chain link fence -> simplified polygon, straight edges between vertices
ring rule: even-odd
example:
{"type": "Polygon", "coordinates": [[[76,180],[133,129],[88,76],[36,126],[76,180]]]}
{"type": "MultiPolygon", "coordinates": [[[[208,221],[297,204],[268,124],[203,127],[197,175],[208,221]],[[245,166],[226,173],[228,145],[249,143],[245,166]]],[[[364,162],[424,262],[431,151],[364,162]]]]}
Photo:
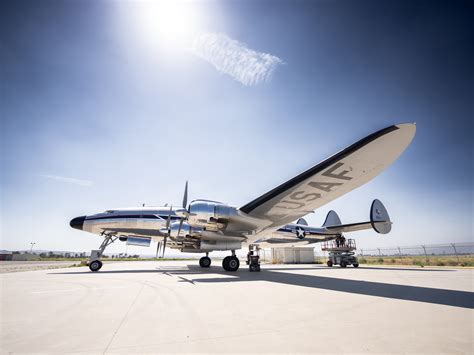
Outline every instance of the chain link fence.
{"type": "Polygon", "coordinates": [[[427,257],[431,255],[446,256],[474,256],[474,242],[468,242],[466,243],[457,243],[437,244],[410,246],[403,246],[391,248],[386,248],[358,249],[358,256],[425,256],[427,257]]]}
{"type": "MultiPolygon", "coordinates": [[[[391,264],[427,266],[474,266],[474,242],[465,242],[461,243],[425,244],[419,245],[390,247],[368,248],[358,248],[356,253],[361,264],[391,264]]],[[[321,250],[320,246],[315,246],[315,260],[325,263],[329,254],[321,250]]]]}
{"type": "Polygon", "coordinates": [[[418,264],[424,263],[428,265],[453,265],[472,266],[474,255],[474,242],[466,242],[462,243],[430,244],[411,246],[400,246],[389,248],[361,248],[357,250],[358,257],[368,260],[372,260],[385,261],[389,258],[393,263],[410,260],[409,263],[418,264]]]}

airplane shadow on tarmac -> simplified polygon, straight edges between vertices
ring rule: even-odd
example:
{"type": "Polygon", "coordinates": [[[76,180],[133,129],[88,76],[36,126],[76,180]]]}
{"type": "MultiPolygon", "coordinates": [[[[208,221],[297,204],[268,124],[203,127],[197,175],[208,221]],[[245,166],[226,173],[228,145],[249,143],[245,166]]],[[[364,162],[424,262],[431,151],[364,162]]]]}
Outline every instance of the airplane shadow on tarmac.
{"type": "MultiPolygon", "coordinates": [[[[319,270],[337,271],[338,269],[333,269],[317,267],[313,268],[262,268],[261,272],[250,272],[244,268],[232,273],[224,271],[221,267],[214,266],[207,270],[195,265],[190,265],[186,267],[161,267],[154,270],[105,270],[98,273],[84,272],[72,272],[50,273],[51,274],[89,274],[93,276],[98,274],[139,273],[159,273],[178,277],[180,282],[188,282],[194,285],[204,284],[261,281],[271,282],[296,286],[306,287],[371,296],[436,304],[473,309],[474,305],[474,292],[392,284],[368,281],[353,280],[330,277],[284,272],[302,270],[306,271],[319,270]],[[228,277],[189,278],[189,275],[216,275],[228,277]]],[[[411,269],[393,268],[381,268],[361,267],[361,269],[423,271],[429,272],[452,271],[456,270],[411,269]]]]}

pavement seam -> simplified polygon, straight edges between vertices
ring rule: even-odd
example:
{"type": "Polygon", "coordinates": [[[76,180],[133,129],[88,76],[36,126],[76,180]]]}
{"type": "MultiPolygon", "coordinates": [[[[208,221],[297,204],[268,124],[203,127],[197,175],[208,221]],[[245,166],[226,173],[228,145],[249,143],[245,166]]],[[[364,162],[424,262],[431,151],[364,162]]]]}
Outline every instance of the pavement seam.
{"type": "Polygon", "coordinates": [[[133,301],[130,305],[129,308],[123,317],[119,324],[117,328],[114,332],[109,342],[103,352],[104,355],[108,350],[120,328],[121,328],[125,320],[133,307],[138,299],[143,290],[145,286],[145,284],[142,284],[142,286],[135,297],[133,301]]]}

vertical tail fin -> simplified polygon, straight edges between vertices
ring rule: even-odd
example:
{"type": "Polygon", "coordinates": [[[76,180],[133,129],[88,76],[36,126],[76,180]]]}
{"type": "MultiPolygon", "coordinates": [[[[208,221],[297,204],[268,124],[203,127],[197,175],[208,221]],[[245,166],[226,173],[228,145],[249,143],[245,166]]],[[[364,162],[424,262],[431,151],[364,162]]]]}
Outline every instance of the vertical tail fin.
{"type": "Polygon", "coordinates": [[[341,225],[342,224],[340,219],[336,212],[332,210],[330,210],[327,215],[325,221],[322,226],[323,227],[334,226],[341,225]]]}
{"type": "Polygon", "coordinates": [[[379,199],[375,199],[372,204],[370,211],[370,219],[373,229],[377,232],[381,234],[386,234],[390,232],[392,223],[385,207],[379,199]]]}
{"type": "Polygon", "coordinates": [[[296,223],[296,224],[308,226],[308,225],[307,221],[303,218],[299,218],[296,223]]]}

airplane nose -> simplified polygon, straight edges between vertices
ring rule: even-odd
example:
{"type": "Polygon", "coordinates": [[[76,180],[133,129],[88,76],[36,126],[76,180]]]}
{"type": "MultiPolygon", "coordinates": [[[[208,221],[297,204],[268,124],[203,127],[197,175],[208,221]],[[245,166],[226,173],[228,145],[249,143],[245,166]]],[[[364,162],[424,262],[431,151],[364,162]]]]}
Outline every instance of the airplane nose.
{"type": "Polygon", "coordinates": [[[83,225],[84,221],[86,218],[86,216],[82,216],[74,218],[70,221],[70,225],[71,227],[76,229],[81,230],[83,229],[83,225]]]}

